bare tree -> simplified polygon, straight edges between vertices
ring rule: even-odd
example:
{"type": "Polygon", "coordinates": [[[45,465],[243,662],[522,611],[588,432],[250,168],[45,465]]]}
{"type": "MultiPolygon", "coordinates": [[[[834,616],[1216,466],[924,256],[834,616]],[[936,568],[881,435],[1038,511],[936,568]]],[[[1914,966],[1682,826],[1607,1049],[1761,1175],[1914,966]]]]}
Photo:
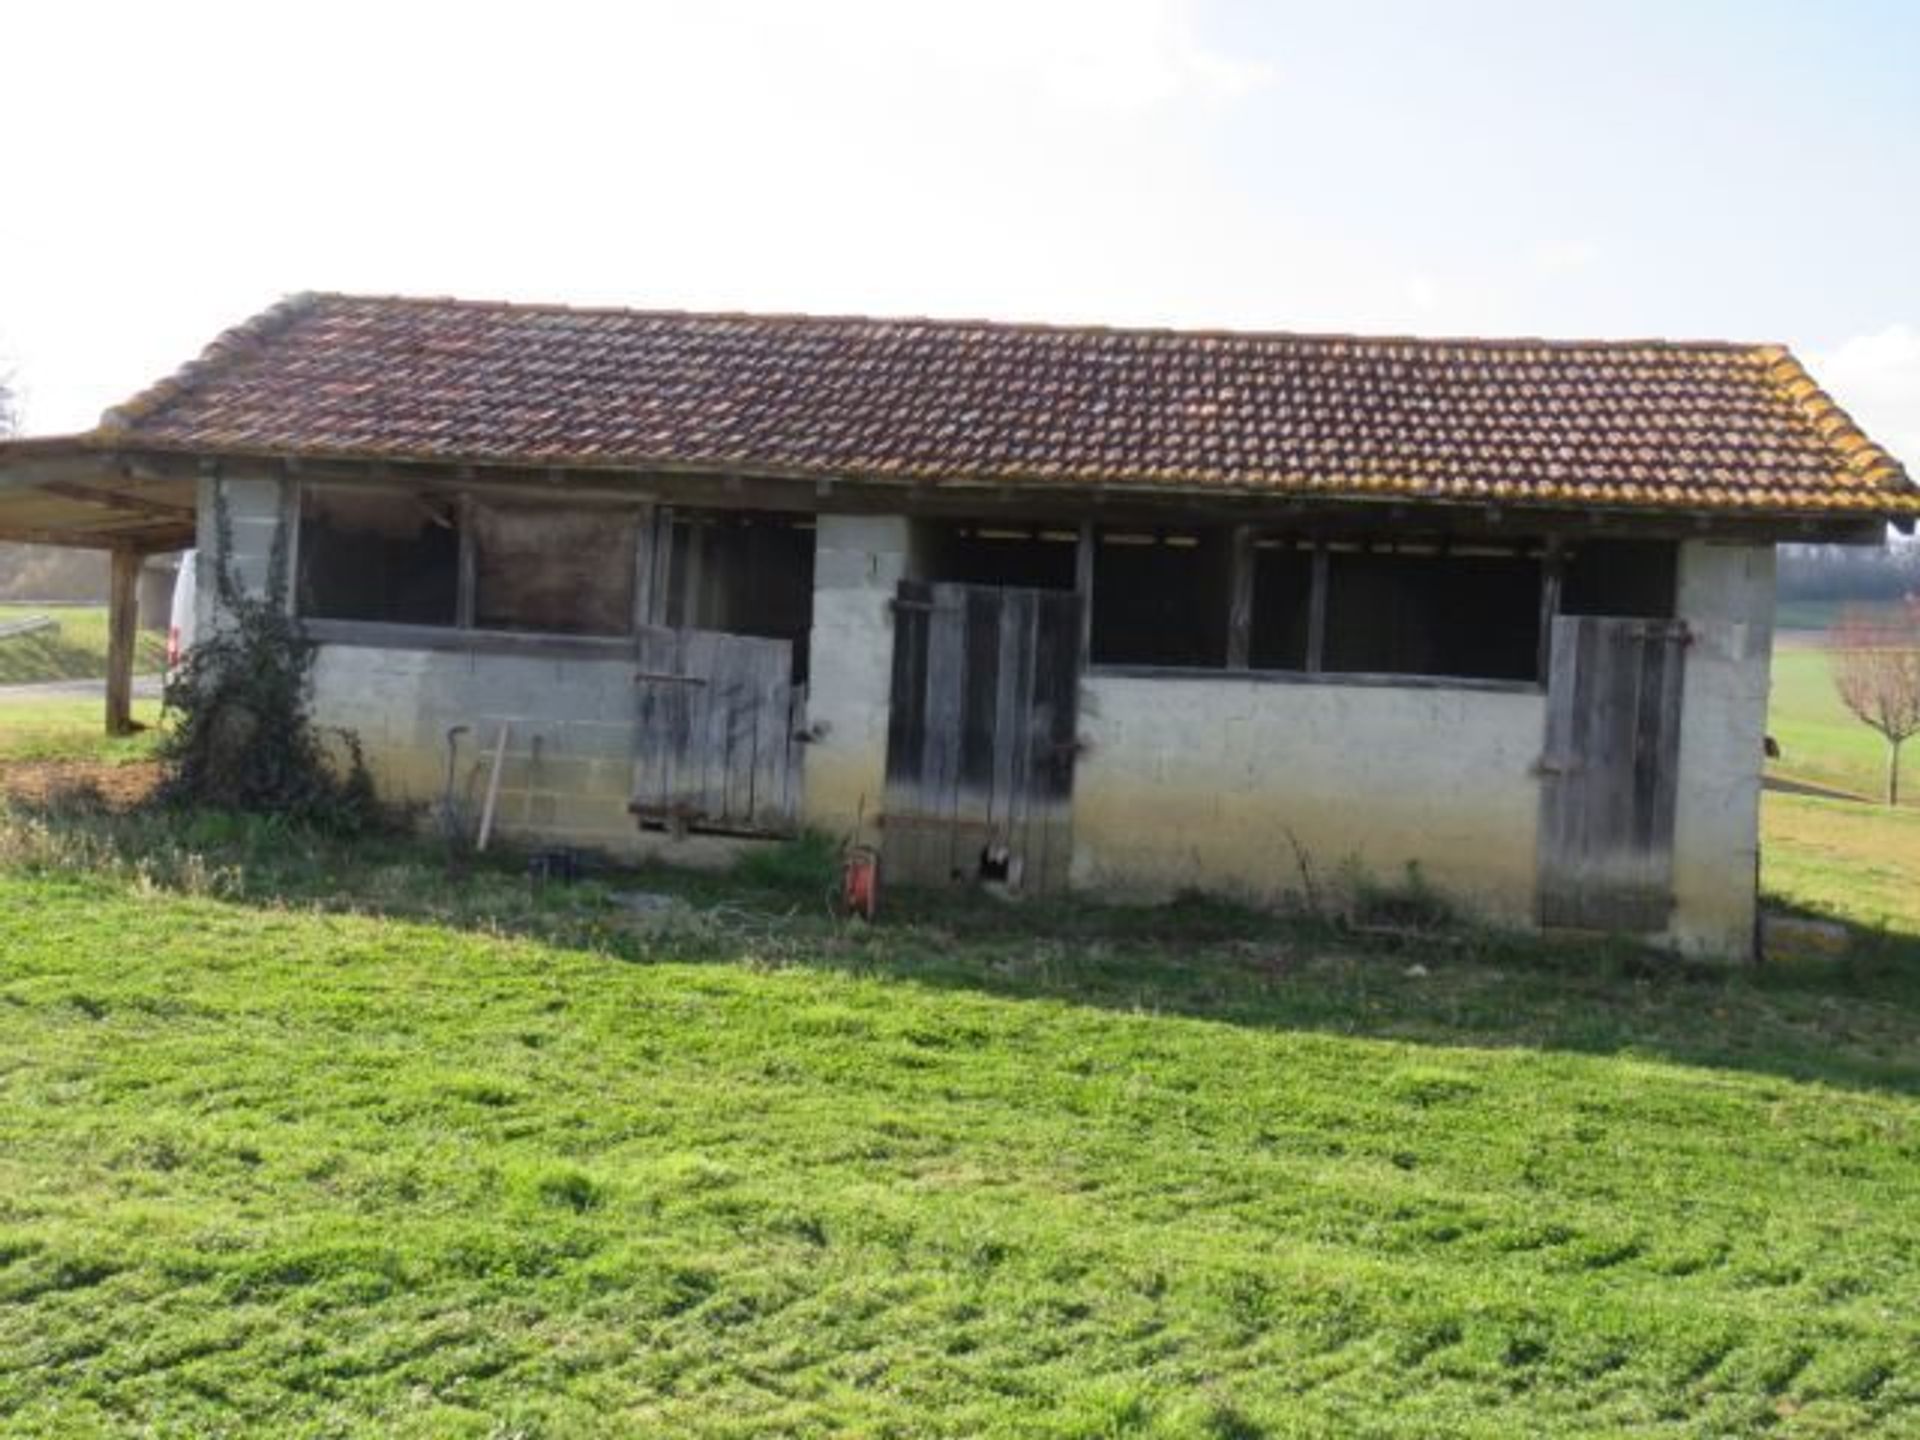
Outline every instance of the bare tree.
{"type": "Polygon", "coordinates": [[[1849,608],[1831,629],[1828,643],[1831,672],[1841,700],[1857,718],[1880,734],[1888,744],[1885,795],[1887,805],[1898,805],[1900,751],[1904,742],[1920,730],[1920,598],[1909,596],[1897,606],[1871,612],[1849,608]]]}
{"type": "Polygon", "coordinates": [[[17,400],[12,374],[0,369],[0,439],[13,434],[17,425],[17,400]]]}

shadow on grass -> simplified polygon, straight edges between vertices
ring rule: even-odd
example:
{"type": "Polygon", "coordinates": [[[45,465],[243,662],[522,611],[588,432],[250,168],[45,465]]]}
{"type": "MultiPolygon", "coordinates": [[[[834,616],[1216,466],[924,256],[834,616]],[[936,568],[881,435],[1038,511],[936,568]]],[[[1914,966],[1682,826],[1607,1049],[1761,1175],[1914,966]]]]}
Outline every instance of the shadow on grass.
{"type": "Polygon", "coordinates": [[[531,938],[636,962],[713,962],[817,969],[996,996],[1421,1044],[1633,1055],[1847,1086],[1920,1094],[1920,937],[1856,929],[1847,954],[1769,966],[1728,968],[1686,963],[1627,944],[1567,944],[1459,927],[1378,935],[1310,915],[1279,916],[1200,896],[1153,908],[1071,900],[1014,903],[977,892],[889,892],[882,921],[870,926],[833,917],[833,847],[819,840],[766,852],[724,876],[673,868],[589,866],[579,884],[535,883],[520,853],[453,858],[437,845],[403,835],[337,840],[267,820],[212,813],[116,812],[79,796],[31,809],[0,810],[0,869],[122,882],[252,906],[354,913],[428,923],[480,935],[531,938]]]}

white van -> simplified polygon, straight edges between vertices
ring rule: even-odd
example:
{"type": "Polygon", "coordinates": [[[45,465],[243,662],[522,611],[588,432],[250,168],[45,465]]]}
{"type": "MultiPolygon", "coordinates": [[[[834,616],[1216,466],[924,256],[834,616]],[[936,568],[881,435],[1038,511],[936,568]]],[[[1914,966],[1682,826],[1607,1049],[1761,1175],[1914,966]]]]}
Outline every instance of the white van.
{"type": "Polygon", "coordinates": [[[172,598],[167,642],[166,667],[170,673],[195,642],[196,589],[196,550],[187,550],[180,555],[172,598]]]}

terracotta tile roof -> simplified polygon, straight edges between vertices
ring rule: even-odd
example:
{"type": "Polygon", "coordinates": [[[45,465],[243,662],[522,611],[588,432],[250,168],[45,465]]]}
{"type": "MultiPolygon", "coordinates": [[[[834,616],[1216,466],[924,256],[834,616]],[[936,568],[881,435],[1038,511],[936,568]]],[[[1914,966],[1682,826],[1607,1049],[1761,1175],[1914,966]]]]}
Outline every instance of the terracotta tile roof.
{"type": "Polygon", "coordinates": [[[1920,512],[1920,494],[1893,458],[1861,434],[1782,346],[1713,343],[1432,340],[1048,327],[966,322],[639,312],[323,294],[293,298],[222,337],[194,364],[104,417],[99,439],[192,451],[537,464],[689,467],[802,476],[1108,485],[1802,514],[1905,515],[1920,512]]]}

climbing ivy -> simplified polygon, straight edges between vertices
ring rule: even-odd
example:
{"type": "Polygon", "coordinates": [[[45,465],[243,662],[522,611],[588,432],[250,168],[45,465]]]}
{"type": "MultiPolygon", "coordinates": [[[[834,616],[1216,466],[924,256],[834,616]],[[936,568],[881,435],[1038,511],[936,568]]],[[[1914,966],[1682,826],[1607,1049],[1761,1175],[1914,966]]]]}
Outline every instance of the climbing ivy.
{"type": "Polygon", "coordinates": [[[357,734],[338,729],[338,763],[308,712],[315,647],[289,605],[287,525],[279,526],[270,553],[264,590],[254,594],[239,582],[234,568],[231,521],[222,485],[213,486],[214,552],[200,557],[200,576],[213,584],[219,612],[167,678],[163,702],[172,719],[159,748],[164,774],[156,798],[160,804],[272,815],[336,833],[359,833],[383,821],[357,734]]]}

